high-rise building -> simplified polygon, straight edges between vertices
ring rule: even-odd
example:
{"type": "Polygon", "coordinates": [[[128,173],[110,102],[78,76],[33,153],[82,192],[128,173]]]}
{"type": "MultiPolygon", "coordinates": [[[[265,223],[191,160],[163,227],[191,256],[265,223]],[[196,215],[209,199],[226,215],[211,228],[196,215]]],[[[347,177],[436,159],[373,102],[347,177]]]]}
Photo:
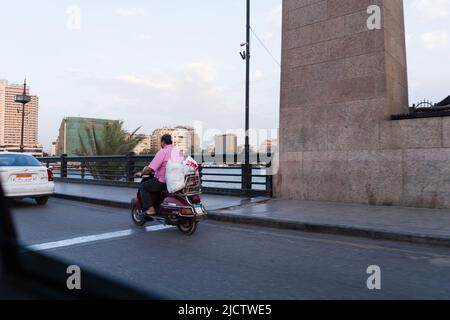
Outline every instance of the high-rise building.
{"type": "Polygon", "coordinates": [[[207,146],[203,151],[208,152],[206,153],[211,154],[215,152],[215,145],[213,144],[211,144],[207,146]]]}
{"type": "Polygon", "coordinates": [[[200,140],[199,136],[195,130],[195,128],[188,126],[179,126],[174,129],[184,129],[188,131],[190,137],[189,138],[189,145],[190,143],[189,151],[194,153],[199,152],[201,152],[200,140]]]}
{"type": "Polygon", "coordinates": [[[238,152],[237,135],[233,134],[226,134],[224,135],[216,135],[215,138],[215,153],[218,154],[233,154],[238,152]]]}
{"type": "Polygon", "coordinates": [[[151,135],[139,134],[137,136],[142,138],[141,142],[134,148],[133,152],[137,154],[139,154],[150,153],[151,145],[151,135]]]}
{"type": "Polygon", "coordinates": [[[157,153],[160,149],[160,142],[162,136],[168,134],[172,136],[174,145],[181,150],[183,150],[185,154],[191,154],[191,152],[200,152],[200,146],[199,137],[194,128],[187,126],[178,126],[174,128],[169,127],[165,127],[156,129],[151,136],[151,147],[150,149],[152,153],[157,153]]]}
{"type": "Polygon", "coordinates": [[[153,131],[152,135],[151,136],[151,142],[150,149],[151,153],[157,153],[160,149],[160,145],[161,137],[164,135],[168,134],[172,135],[174,130],[173,128],[167,127],[162,127],[164,128],[159,128],[153,131]]]}
{"type": "Polygon", "coordinates": [[[52,144],[50,152],[50,156],[52,156],[52,157],[57,155],[57,144],[56,142],[52,142],[52,144]]]}
{"type": "MultiPolygon", "coordinates": [[[[21,143],[22,119],[22,104],[15,102],[15,96],[23,94],[23,85],[9,84],[7,80],[0,80],[0,150],[5,151],[19,151],[21,143]]],[[[31,95],[31,101],[25,106],[24,131],[24,140],[25,152],[31,153],[35,155],[42,155],[43,151],[43,147],[38,142],[38,108],[39,100],[37,95],[31,95]]],[[[30,90],[27,87],[27,94],[30,94],[30,90]]]]}
{"type": "Polygon", "coordinates": [[[101,136],[107,123],[117,122],[117,120],[98,119],[74,117],[65,117],[62,121],[59,131],[59,136],[57,140],[56,153],[58,155],[66,154],[70,156],[78,155],[81,150],[81,139],[88,139],[88,130],[94,129],[98,137],[101,136]]]}
{"type": "Polygon", "coordinates": [[[273,152],[277,146],[278,142],[277,143],[277,139],[266,139],[268,140],[264,140],[261,144],[258,151],[262,153],[267,152],[273,152]]]}
{"type": "Polygon", "coordinates": [[[186,129],[182,127],[176,127],[172,134],[173,143],[178,149],[183,151],[185,155],[190,154],[191,150],[191,133],[186,129]]]}

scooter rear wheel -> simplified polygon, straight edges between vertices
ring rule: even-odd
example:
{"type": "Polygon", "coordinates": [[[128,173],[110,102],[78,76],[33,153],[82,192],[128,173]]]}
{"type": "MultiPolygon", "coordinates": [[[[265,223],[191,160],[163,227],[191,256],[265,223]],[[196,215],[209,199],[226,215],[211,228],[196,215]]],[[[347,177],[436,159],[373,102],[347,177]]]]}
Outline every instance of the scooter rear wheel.
{"type": "Polygon", "coordinates": [[[198,222],[193,220],[187,219],[181,221],[180,222],[177,226],[179,230],[180,231],[185,234],[190,236],[194,234],[196,231],[198,224],[198,222]]]}
{"type": "Polygon", "coordinates": [[[133,200],[131,204],[131,213],[132,219],[133,221],[136,225],[141,227],[145,225],[147,221],[145,214],[143,213],[141,208],[136,204],[136,200],[133,200]]]}

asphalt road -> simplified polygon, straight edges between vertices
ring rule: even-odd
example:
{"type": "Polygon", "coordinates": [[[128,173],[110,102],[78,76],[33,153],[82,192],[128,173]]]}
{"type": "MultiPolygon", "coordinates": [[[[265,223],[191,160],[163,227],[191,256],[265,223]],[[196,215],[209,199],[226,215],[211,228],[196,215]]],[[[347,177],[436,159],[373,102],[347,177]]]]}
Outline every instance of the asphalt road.
{"type": "Polygon", "coordinates": [[[18,232],[23,243],[45,253],[66,259],[76,264],[175,299],[450,299],[450,249],[430,246],[308,233],[213,222],[203,222],[193,237],[184,236],[175,229],[149,225],[147,229],[135,227],[132,223],[128,211],[61,200],[52,199],[46,207],[36,207],[32,201],[16,202],[13,210],[18,232]],[[368,277],[367,268],[372,265],[378,265],[381,269],[381,290],[368,290],[366,283],[368,277]]]}

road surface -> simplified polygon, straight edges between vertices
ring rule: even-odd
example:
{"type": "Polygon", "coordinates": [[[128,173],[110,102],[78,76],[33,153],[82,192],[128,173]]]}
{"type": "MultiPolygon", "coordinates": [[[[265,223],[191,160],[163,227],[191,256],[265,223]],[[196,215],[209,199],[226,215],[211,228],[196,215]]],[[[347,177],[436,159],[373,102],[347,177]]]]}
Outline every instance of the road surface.
{"type": "Polygon", "coordinates": [[[208,221],[201,224],[193,237],[184,236],[174,228],[165,228],[159,225],[149,225],[145,228],[139,228],[133,225],[128,211],[55,199],[51,199],[46,207],[37,207],[31,200],[14,203],[13,213],[21,241],[32,248],[54,256],[60,257],[79,265],[174,299],[450,299],[450,248],[383,241],[282,230],[208,221]],[[368,290],[367,285],[367,268],[373,265],[379,266],[381,270],[381,290],[368,290]]]}

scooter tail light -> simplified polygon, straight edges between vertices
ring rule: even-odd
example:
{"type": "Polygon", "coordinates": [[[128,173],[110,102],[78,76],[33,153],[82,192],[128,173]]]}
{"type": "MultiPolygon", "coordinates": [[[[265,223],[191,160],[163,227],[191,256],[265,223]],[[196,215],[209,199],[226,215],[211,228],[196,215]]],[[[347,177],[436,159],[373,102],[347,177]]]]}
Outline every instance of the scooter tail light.
{"type": "Polygon", "coordinates": [[[194,204],[198,204],[201,203],[201,199],[200,196],[196,195],[191,197],[190,198],[190,202],[194,204]]]}
{"type": "Polygon", "coordinates": [[[49,183],[50,182],[54,181],[54,175],[52,170],[51,169],[47,169],[48,179],[49,183]]]}

